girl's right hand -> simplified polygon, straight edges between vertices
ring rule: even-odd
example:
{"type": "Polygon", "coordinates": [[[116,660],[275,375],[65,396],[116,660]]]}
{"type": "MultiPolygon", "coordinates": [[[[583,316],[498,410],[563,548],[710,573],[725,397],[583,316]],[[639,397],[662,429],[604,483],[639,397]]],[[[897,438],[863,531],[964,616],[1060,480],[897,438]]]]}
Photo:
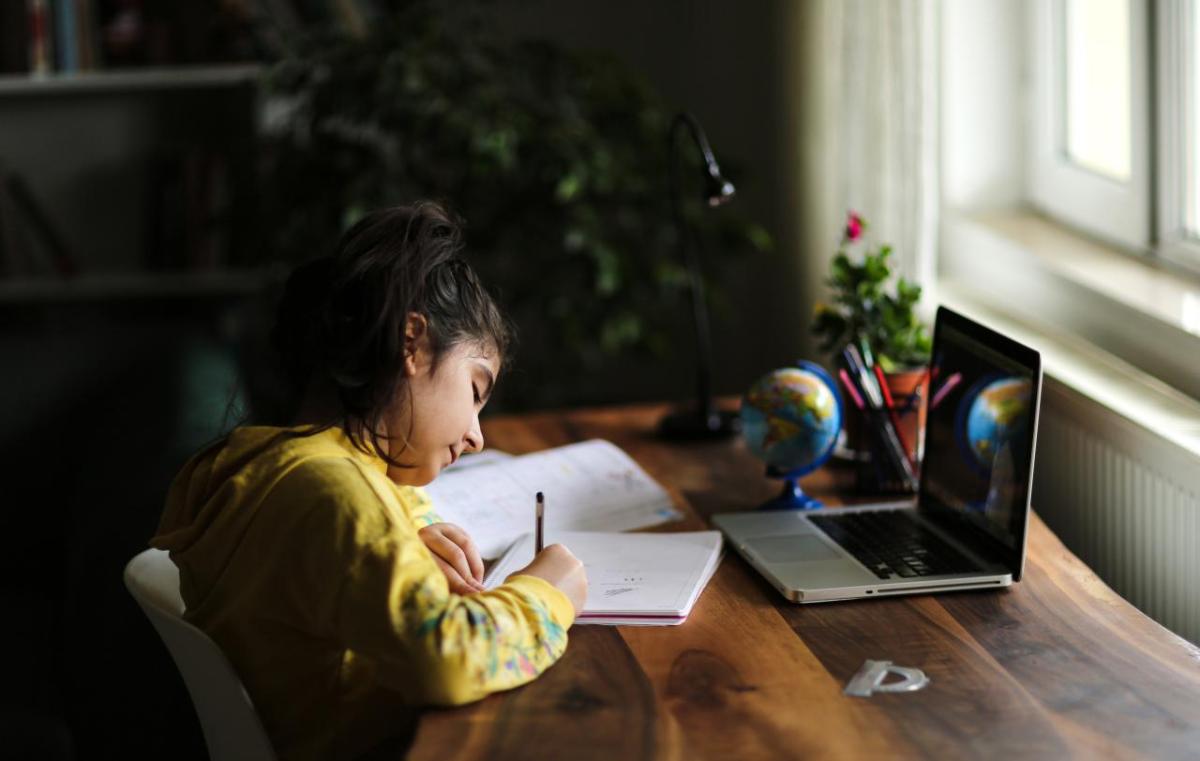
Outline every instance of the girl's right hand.
{"type": "Polygon", "coordinates": [[[513,573],[509,576],[528,575],[543,579],[566,594],[575,609],[576,617],[583,609],[587,594],[587,580],[583,564],[571,551],[561,544],[554,544],[544,548],[528,566],[513,573]]]}

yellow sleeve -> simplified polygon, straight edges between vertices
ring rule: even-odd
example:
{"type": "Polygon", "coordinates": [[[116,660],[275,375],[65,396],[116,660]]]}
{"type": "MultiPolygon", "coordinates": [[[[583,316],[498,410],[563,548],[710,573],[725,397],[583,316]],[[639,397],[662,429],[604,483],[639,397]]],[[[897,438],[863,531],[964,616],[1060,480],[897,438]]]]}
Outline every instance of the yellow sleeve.
{"type": "Polygon", "coordinates": [[[419,529],[435,523],[444,522],[440,515],[435,511],[431,500],[425,490],[419,487],[401,487],[400,489],[408,506],[414,526],[419,529]]]}
{"type": "Polygon", "coordinates": [[[559,659],[567,644],[567,629],[574,620],[574,609],[566,595],[542,579],[522,575],[489,592],[465,597],[449,593],[448,582],[399,506],[389,504],[387,484],[374,484],[364,471],[363,478],[344,485],[337,518],[354,524],[335,527],[330,534],[342,538],[342,569],[324,569],[342,579],[332,610],[332,629],[347,648],[374,661],[378,680],[419,704],[458,705],[529,682],[559,659]]]}

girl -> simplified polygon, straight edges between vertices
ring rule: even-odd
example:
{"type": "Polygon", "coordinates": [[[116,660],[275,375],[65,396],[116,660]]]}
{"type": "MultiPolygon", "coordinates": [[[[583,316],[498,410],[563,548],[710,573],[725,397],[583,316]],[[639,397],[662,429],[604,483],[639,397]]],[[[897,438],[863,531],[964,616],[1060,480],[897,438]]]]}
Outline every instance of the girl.
{"type": "Polygon", "coordinates": [[[561,545],[547,547],[532,563],[492,591],[482,592],[482,562],[466,531],[440,521],[421,489],[447,465],[484,445],[478,417],[499,375],[510,336],[504,320],[462,255],[459,226],[441,207],[426,203],[372,213],[343,235],[334,256],[300,267],[288,280],[273,337],[300,407],[292,427],[241,427],[193,458],[175,478],[153,547],[169,550],[178,567],[187,620],[205,630],[225,651],[250,694],[281,759],[353,758],[411,729],[411,704],[459,705],[528,682],[553,664],[566,648],[567,631],[587,596],[582,564],[561,545]]]}

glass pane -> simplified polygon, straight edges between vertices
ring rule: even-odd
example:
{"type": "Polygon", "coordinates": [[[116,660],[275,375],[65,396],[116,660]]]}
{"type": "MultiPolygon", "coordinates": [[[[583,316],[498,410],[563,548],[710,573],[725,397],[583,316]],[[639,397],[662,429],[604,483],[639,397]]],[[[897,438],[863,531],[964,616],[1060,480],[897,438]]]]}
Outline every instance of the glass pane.
{"type": "Polygon", "coordinates": [[[1070,160],[1081,167],[1126,182],[1131,176],[1131,125],[1129,0],[1067,0],[1065,12],[1066,104],[1066,153],[1070,160]]]}
{"type": "Polygon", "coordinates": [[[1200,14],[1193,6],[1189,8],[1191,14],[1190,35],[1185,46],[1187,54],[1188,77],[1191,83],[1191,90],[1188,94],[1188,102],[1185,109],[1187,129],[1184,148],[1185,181],[1184,194],[1184,223],[1187,234],[1194,238],[1200,238],[1200,56],[1196,55],[1195,45],[1200,41],[1200,14]]]}

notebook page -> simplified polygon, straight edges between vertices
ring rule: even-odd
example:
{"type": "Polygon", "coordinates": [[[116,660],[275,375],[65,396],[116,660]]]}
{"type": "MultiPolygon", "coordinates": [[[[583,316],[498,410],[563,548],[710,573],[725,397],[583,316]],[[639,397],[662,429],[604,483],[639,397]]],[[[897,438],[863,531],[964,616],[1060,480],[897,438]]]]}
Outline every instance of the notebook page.
{"type": "MultiPolygon", "coordinates": [[[[582,615],[618,616],[625,614],[685,615],[712,574],[721,549],[721,535],[716,530],[670,534],[625,534],[582,532],[547,532],[547,543],[563,543],[584,563],[588,581],[588,596],[582,615]]],[[[510,574],[528,564],[534,556],[534,540],[532,535],[524,535],[490,572],[484,583],[489,589],[499,585],[510,574]]]]}
{"type": "Polygon", "coordinates": [[[604,440],[591,440],[443,474],[426,488],[439,515],[446,521],[460,525],[470,533],[484,558],[497,558],[521,535],[534,530],[535,493],[542,490],[546,499],[546,530],[622,531],[667,522],[682,517],[672,504],[669,495],[637,463],[618,447],[604,440]]]}
{"type": "MultiPolygon", "coordinates": [[[[576,624],[639,626],[671,626],[683,624],[697,599],[693,599],[689,605],[685,615],[674,617],[666,616],[649,618],[644,615],[616,614],[586,614],[585,618],[577,619],[576,624]]],[[[695,598],[698,598],[715,573],[723,556],[722,552],[714,556],[701,579],[695,592],[695,598]]]]}

